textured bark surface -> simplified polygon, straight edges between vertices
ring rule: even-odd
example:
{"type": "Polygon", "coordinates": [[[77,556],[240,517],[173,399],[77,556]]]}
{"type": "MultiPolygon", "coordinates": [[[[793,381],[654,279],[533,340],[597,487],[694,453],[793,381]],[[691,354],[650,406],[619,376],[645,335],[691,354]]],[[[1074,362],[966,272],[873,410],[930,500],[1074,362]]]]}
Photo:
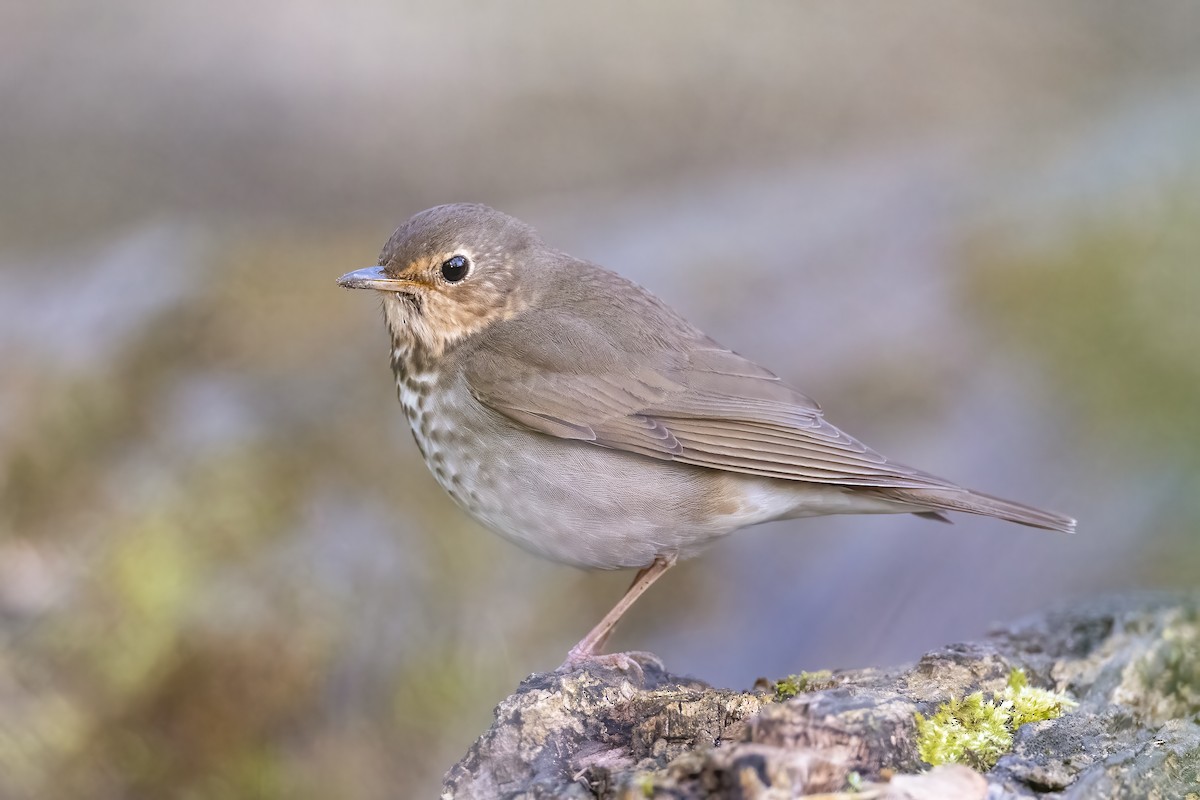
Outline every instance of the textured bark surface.
{"type": "Polygon", "coordinates": [[[839,671],[788,701],[777,702],[771,692],[715,689],[699,681],[672,675],[647,662],[641,671],[599,668],[533,675],[496,708],[496,722],[446,775],[443,798],[783,798],[813,795],[922,800],[969,800],[973,798],[1200,798],[1200,596],[1136,595],[1101,600],[1021,621],[977,642],[944,647],[903,668],[839,671]],[[957,765],[930,770],[918,757],[914,713],[932,714],[941,702],[976,691],[999,692],[1013,667],[1026,670],[1030,684],[1067,693],[1080,705],[1059,719],[1025,725],[1016,734],[1013,749],[983,776],[957,765]]]}

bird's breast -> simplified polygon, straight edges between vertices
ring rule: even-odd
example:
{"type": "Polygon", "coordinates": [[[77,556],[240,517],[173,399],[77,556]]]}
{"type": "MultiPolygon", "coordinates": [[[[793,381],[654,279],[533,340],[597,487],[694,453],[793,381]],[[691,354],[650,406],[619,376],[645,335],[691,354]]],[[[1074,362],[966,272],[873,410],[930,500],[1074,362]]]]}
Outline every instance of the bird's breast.
{"type": "Polygon", "coordinates": [[[427,467],[444,490],[471,514],[475,515],[484,498],[499,491],[495,485],[496,477],[483,466],[489,461],[489,443],[480,428],[477,402],[464,387],[455,384],[451,375],[435,370],[409,370],[396,372],[399,399],[416,444],[427,467]]]}
{"type": "Polygon", "coordinates": [[[397,381],[398,397],[405,415],[422,456],[428,463],[435,444],[439,444],[441,427],[435,418],[436,411],[431,412],[437,387],[437,375],[431,372],[397,371],[397,381]]]}

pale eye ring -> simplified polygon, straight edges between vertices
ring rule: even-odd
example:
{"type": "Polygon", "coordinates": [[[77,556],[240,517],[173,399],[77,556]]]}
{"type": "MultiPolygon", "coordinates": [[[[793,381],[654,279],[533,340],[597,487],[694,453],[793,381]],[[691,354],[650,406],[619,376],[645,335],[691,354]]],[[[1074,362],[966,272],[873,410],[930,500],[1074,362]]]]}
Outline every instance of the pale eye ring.
{"type": "Polygon", "coordinates": [[[449,283],[457,283],[466,278],[470,270],[471,263],[465,256],[459,255],[454,255],[443,262],[440,269],[443,279],[449,283]]]}

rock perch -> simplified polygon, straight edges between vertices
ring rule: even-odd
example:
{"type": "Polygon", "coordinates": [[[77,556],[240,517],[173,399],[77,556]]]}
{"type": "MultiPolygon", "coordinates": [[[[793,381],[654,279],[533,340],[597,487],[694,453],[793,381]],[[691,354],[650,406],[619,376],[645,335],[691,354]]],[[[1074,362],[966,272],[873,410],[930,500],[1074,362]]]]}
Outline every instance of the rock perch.
{"type": "Polygon", "coordinates": [[[718,690],[700,681],[670,674],[647,662],[642,674],[601,669],[532,675],[495,709],[495,722],[446,775],[442,798],[786,798],[810,796],[898,800],[970,800],[974,798],[1151,798],[1200,800],[1200,595],[1143,594],[1104,599],[1034,617],[996,631],[980,642],[945,646],[902,668],[853,670],[805,676],[771,691],[766,683],[751,691],[718,690]],[[1022,725],[994,767],[982,774],[956,763],[931,769],[918,755],[916,714],[931,718],[945,702],[978,692],[999,697],[1014,669],[1022,669],[1030,685],[1061,693],[1079,704],[1059,718],[1022,725]]]}

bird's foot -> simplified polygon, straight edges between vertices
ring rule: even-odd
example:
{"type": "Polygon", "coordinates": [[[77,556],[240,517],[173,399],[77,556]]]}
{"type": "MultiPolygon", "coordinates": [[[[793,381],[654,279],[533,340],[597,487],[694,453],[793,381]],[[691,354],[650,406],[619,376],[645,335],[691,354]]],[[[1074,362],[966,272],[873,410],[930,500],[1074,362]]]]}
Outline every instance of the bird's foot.
{"type": "Polygon", "coordinates": [[[587,669],[591,668],[612,669],[632,675],[639,684],[645,685],[645,667],[650,667],[661,672],[665,672],[665,664],[655,655],[648,652],[635,651],[605,654],[590,653],[573,647],[562,665],[558,666],[557,672],[568,672],[583,668],[587,669]]]}

